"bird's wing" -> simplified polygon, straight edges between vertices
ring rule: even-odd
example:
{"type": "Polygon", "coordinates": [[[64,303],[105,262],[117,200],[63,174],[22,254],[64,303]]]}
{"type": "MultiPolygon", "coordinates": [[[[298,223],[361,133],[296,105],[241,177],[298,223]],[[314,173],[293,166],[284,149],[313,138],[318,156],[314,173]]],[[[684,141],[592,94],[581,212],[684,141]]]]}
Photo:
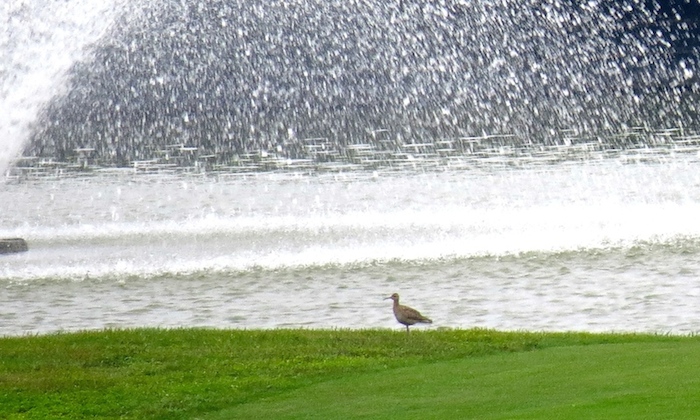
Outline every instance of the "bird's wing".
{"type": "Polygon", "coordinates": [[[418,311],[412,308],[405,306],[403,306],[404,310],[404,316],[405,316],[409,319],[417,321],[430,321],[429,319],[424,316],[418,311]]]}

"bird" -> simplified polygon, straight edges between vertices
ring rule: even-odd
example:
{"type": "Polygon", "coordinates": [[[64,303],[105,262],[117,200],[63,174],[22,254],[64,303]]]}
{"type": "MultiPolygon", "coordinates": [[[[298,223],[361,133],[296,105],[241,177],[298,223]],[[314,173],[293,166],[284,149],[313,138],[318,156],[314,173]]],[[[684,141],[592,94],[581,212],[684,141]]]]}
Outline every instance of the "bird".
{"type": "Polygon", "coordinates": [[[399,304],[399,293],[394,293],[390,296],[384,299],[393,299],[393,312],[398,322],[406,326],[407,335],[409,332],[409,326],[418,323],[432,323],[432,320],[422,315],[419,311],[407,306],[399,304]]]}

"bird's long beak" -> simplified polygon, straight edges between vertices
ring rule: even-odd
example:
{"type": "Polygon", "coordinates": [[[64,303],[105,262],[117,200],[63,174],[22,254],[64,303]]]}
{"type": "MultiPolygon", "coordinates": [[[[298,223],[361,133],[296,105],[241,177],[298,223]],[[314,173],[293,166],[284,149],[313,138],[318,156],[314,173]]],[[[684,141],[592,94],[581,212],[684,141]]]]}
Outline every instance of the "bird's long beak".
{"type": "Polygon", "coordinates": [[[382,300],[392,299],[392,297],[390,296],[386,297],[382,300]]]}

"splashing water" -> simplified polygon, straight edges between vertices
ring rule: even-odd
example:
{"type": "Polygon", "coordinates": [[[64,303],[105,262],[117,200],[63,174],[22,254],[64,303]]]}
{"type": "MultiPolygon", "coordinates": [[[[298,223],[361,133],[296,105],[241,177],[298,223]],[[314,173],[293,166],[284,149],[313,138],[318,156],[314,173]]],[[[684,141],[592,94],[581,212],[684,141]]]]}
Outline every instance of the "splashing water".
{"type": "Polygon", "coordinates": [[[96,157],[117,165],[174,154],[166,146],[183,144],[185,153],[214,154],[220,161],[251,153],[292,158],[336,159],[338,146],[373,142],[378,152],[391,151],[407,143],[417,144],[487,134],[512,134],[505,143],[558,143],[564,129],[591,136],[616,134],[630,127],[650,125],[651,129],[697,126],[697,20],[684,19],[680,8],[661,7],[660,3],[639,0],[574,2],[502,0],[496,1],[450,0],[355,1],[291,0],[262,2],[245,0],[203,0],[144,4],[143,19],[131,18],[98,47],[95,60],[76,67],[72,77],[80,82],[47,110],[47,122],[61,120],[61,124],[41,123],[31,142],[31,155],[69,157],[75,148],[92,148],[96,157]]]}
{"type": "Polygon", "coordinates": [[[0,25],[3,29],[0,33],[0,111],[0,173],[4,174],[9,164],[21,151],[33,128],[40,109],[52,98],[64,90],[66,73],[75,63],[85,57],[87,47],[101,37],[110,26],[117,9],[117,0],[76,0],[70,1],[48,0],[8,0],[0,6],[0,25]]]}
{"type": "MultiPolygon", "coordinates": [[[[130,170],[96,171],[90,175],[5,184],[0,190],[0,237],[24,236],[31,252],[4,256],[0,269],[0,334],[150,325],[243,327],[332,326],[390,327],[395,324],[380,297],[405,288],[425,299],[422,305],[442,326],[550,330],[698,331],[700,212],[698,138],[684,138],[683,147],[610,154],[595,148],[613,138],[594,138],[566,164],[551,158],[563,131],[625,130],[625,124],[649,124],[652,129],[697,125],[697,48],[678,27],[696,30],[697,23],[679,19],[650,0],[590,0],[584,3],[559,0],[161,0],[3,0],[0,11],[0,99],[1,161],[9,163],[26,143],[29,155],[58,160],[79,148],[92,149],[103,164],[168,155],[175,147],[183,153],[252,154],[251,162],[277,154],[293,159],[307,149],[335,159],[343,141],[349,157],[363,158],[366,150],[389,154],[415,141],[401,173],[381,170],[319,174],[223,174],[217,178],[182,173],[140,176],[130,170]],[[471,171],[420,172],[418,145],[456,136],[474,137],[500,133],[492,155],[472,154],[473,159],[454,163],[471,171]],[[510,140],[534,145],[524,153],[505,147],[510,140]],[[554,144],[539,144],[538,136],[554,137],[554,144]],[[359,144],[374,138],[375,150],[359,144]]],[[[452,153],[435,147],[423,161],[452,153]]],[[[660,139],[686,135],[680,129],[660,139]]]]}

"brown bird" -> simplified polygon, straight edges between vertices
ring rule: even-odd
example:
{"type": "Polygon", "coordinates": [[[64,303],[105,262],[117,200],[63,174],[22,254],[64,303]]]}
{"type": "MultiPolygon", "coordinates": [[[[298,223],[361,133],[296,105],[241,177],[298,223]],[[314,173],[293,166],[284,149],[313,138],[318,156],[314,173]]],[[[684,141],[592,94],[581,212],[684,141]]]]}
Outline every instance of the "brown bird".
{"type": "Polygon", "coordinates": [[[406,326],[407,334],[409,333],[409,326],[418,323],[432,323],[432,320],[422,315],[419,311],[407,306],[399,304],[399,294],[395,293],[385,299],[393,299],[393,312],[398,322],[406,326]]]}

